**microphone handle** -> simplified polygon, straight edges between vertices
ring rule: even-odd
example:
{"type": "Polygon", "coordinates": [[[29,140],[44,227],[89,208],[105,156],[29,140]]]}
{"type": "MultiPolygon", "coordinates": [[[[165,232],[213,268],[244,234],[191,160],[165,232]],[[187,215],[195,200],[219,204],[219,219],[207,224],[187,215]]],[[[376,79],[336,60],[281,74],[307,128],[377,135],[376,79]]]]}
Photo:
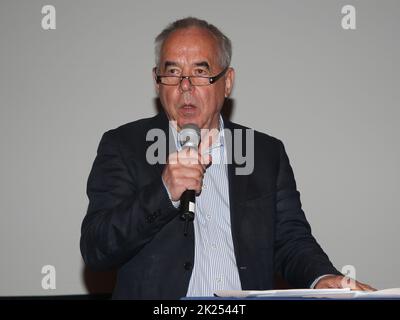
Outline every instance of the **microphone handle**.
{"type": "Polygon", "coordinates": [[[182,216],[185,220],[192,221],[194,220],[195,210],[195,190],[185,190],[181,196],[181,210],[182,216]]]}

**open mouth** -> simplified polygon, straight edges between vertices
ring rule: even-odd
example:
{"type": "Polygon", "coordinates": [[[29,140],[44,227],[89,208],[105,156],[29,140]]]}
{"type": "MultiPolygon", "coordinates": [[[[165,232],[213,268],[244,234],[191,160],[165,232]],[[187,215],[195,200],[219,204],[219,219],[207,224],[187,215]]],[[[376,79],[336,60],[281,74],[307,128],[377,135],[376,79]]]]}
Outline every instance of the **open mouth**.
{"type": "Polygon", "coordinates": [[[189,104],[186,104],[182,106],[179,109],[180,113],[185,114],[183,115],[188,115],[196,113],[197,109],[197,107],[193,105],[189,104]]]}

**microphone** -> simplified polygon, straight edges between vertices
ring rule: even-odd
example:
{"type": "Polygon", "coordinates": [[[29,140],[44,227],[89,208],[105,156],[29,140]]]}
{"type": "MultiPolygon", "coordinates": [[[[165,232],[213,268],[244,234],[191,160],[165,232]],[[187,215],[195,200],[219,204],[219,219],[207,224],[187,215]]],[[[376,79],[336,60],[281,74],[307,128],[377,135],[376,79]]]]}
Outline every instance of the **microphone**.
{"type": "MultiPolygon", "coordinates": [[[[195,190],[185,190],[182,194],[180,199],[180,203],[181,219],[185,220],[184,231],[184,235],[187,236],[188,222],[194,220],[195,210],[195,190]]],[[[192,148],[197,151],[201,139],[199,127],[195,124],[187,124],[182,127],[182,129],[179,133],[179,141],[183,149],[184,148],[192,148]]]]}

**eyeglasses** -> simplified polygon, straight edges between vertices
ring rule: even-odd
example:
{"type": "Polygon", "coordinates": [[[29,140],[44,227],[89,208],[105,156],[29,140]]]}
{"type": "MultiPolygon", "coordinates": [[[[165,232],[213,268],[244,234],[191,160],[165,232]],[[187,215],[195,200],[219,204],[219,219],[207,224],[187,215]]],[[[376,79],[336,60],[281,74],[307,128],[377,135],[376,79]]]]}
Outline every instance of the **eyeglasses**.
{"type": "Polygon", "coordinates": [[[229,68],[229,66],[228,66],[220,73],[215,76],[211,77],[195,76],[169,76],[157,75],[156,72],[157,68],[156,67],[152,70],[156,75],[156,82],[159,84],[174,86],[180,84],[183,79],[188,79],[191,85],[194,86],[205,86],[213,84],[225,74],[229,68]]]}

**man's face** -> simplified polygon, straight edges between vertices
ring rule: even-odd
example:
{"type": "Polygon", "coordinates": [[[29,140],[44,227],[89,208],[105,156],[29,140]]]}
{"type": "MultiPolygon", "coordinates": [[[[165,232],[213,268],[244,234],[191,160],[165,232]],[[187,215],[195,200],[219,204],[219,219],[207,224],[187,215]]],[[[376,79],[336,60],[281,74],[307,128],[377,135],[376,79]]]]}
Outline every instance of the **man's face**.
{"type": "MultiPolygon", "coordinates": [[[[156,84],[156,89],[158,93],[164,109],[169,119],[177,122],[179,129],[184,125],[190,123],[194,123],[200,128],[218,128],[219,114],[224,102],[225,97],[229,96],[232,89],[234,76],[234,71],[230,68],[225,75],[213,84],[205,86],[192,86],[188,79],[183,79],[179,85],[171,86],[160,84],[156,84]]],[[[218,74],[223,70],[219,62],[218,49],[217,40],[207,30],[196,28],[188,28],[173,32],[165,41],[161,51],[160,63],[158,73],[160,75],[193,76],[214,76],[218,74]]]]}

